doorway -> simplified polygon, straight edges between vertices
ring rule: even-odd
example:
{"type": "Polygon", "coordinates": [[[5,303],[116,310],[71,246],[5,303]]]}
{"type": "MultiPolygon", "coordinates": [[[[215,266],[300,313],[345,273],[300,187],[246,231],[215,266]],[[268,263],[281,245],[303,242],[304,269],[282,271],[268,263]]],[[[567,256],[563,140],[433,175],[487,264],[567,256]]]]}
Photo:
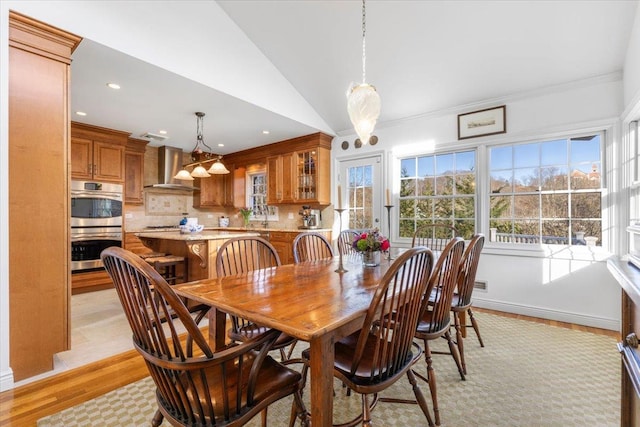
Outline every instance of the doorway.
{"type": "Polygon", "coordinates": [[[382,199],[383,195],[382,154],[339,161],[339,171],[338,180],[341,187],[346,189],[346,197],[344,205],[343,220],[344,228],[359,230],[363,229],[380,228],[383,233],[387,229],[382,227],[384,220],[382,199]]]}

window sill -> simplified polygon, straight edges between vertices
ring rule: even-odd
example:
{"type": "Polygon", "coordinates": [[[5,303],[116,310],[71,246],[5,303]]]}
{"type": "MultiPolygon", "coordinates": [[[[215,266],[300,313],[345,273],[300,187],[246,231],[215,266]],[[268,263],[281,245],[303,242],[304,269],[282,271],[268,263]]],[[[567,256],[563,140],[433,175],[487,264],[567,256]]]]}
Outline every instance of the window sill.
{"type": "Polygon", "coordinates": [[[605,261],[614,254],[601,247],[597,246],[571,246],[563,245],[527,244],[509,244],[493,242],[488,242],[484,244],[483,253],[494,255],[515,256],[538,258],[558,259],[588,261],[605,261]]]}

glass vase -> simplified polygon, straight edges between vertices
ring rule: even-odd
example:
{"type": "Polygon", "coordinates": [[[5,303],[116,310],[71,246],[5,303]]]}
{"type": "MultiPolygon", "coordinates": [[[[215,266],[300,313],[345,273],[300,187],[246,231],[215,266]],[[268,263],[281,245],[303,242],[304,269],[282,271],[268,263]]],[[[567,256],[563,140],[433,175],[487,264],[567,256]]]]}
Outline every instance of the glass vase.
{"type": "Polygon", "coordinates": [[[380,265],[381,256],[381,252],[379,251],[366,251],[362,253],[362,257],[363,265],[366,267],[374,267],[380,265]]]}

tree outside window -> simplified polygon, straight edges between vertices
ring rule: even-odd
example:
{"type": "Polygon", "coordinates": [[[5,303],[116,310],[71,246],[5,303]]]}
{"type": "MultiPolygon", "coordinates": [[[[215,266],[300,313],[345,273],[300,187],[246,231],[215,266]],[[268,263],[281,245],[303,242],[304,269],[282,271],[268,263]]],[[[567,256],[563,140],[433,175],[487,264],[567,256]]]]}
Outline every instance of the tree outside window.
{"type": "Polygon", "coordinates": [[[475,151],[457,152],[411,157],[401,159],[399,222],[399,237],[412,237],[415,231],[426,224],[447,224],[455,227],[458,235],[467,239],[471,238],[475,232],[476,182],[476,164],[475,151]]]}

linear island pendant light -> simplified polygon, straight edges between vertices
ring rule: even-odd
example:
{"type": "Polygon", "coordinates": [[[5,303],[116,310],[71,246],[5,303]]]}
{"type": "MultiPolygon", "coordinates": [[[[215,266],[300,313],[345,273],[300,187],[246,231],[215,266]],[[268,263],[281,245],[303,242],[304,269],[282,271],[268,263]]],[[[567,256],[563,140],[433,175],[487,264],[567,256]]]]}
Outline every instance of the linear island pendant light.
{"type": "Polygon", "coordinates": [[[357,134],[362,144],[367,144],[371,137],[378,118],[380,114],[381,104],[380,98],[374,86],[366,83],[366,11],[365,0],[362,3],[362,83],[353,85],[348,92],[348,96],[347,108],[349,116],[357,134]]]}
{"type": "Polygon", "coordinates": [[[197,135],[196,144],[191,153],[191,159],[193,163],[184,166],[173,178],[183,180],[192,180],[195,178],[206,178],[211,176],[211,174],[227,174],[231,172],[221,162],[222,156],[211,153],[211,148],[204,142],[203,135],[203,119],[206,113],[200,112],[196,112],[197,122],[197,135]],[[202,165],[202,163],[207,163],[214,162],[208,171],[202,165]],[[195,166],[191,173],[185,168],[195,166]],[[204,160],[200,159],[204,156],[204,160]]]}

